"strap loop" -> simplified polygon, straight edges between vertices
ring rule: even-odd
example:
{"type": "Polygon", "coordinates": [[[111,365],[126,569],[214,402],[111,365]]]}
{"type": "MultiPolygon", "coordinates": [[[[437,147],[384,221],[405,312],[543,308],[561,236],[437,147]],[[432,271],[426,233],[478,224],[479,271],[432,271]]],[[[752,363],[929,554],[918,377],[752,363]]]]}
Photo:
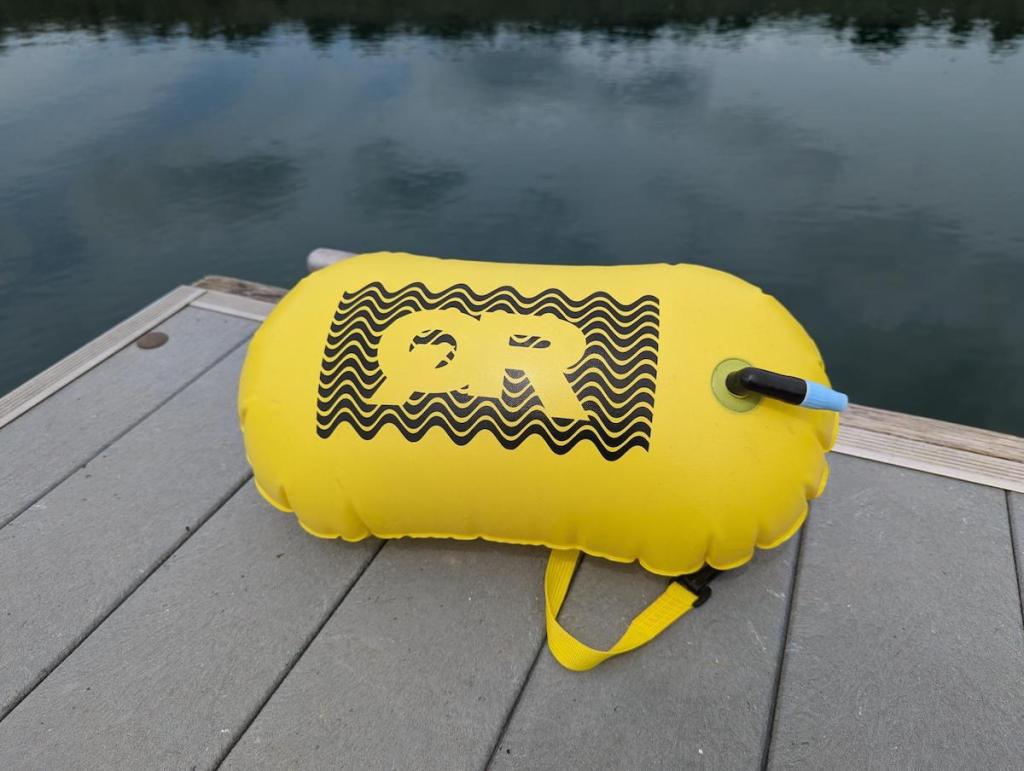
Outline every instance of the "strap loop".
{"type": "Polygon", "coordinates": [[[698,596],[676,581],[671,582],[661,595],[635,617],[619,640],[608,650],[594,649],[581,642],[559,624],[557,617],[565,598],[580,556],[579,550],[552,550],[545,573],[545,609],[548,646],[555,659],[566,668],[576,671],[587,671],[608,659],[639,647],[653,639],[698,603],[698,596]]]}

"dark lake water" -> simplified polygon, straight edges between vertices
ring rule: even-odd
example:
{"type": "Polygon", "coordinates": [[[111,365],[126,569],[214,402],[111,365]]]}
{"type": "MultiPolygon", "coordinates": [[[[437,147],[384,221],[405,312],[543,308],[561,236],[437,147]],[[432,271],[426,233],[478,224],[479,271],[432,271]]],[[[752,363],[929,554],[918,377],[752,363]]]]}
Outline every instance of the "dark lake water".
{"type": "Polygon", "coordinates": [[[718,3],[396,2],[71,2],[3,0],[0,16],[0,390],[5,392],[177,284],[214,272],[288,286],[302,275],[305,254],[318,245],[358,251],[388,249],[490,260],[572,263],[699,262],[732,271],[780,297],[818,340],[834,382],[855,401],[1024,435],[1024,3],[718,3]]]}

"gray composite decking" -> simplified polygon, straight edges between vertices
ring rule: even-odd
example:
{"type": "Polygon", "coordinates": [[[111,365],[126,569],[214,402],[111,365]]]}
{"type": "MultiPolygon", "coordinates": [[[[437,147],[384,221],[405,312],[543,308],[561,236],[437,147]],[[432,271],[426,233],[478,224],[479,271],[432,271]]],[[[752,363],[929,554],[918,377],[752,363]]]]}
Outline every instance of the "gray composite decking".
{"type": "MultiPolygon", "coordinates": [[[[1019,570],[1024,558],[1024,440],[864,409],[853,412],[832,460],[832,481],[797,539],[716,580],[713,599],[644,648],[580,675],[558,667],[545,648],[542,589],[545,550],[455,541],[318,541],[258,498],[245,462],[233,407],[245,343],[269,308],[270,289],[257,299],[216,291],[234,286],[217,281],[174,293],[135,320],[0,402],[0,769],[119,768],[356,768],[471,769],[618,768],[896,768],[1014,768],[1024,759],[1024,647],[1019,570]],[[153,325],[170,336],[166,346],[144,351],[131,341],[153,325]]],[[[560,618],[593,644],[609,644],[665,581],[634,568],[586,558],[560,618]]]]}

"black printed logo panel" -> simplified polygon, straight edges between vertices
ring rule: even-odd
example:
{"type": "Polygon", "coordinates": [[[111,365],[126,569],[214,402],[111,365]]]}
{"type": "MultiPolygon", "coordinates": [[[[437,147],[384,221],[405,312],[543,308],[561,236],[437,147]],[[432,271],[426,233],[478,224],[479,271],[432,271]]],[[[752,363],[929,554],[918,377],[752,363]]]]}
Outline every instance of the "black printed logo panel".
{"type": "Polygon", "coordinates": [[[317,405],[317,434],[326,439],[344,423],[365,440],[374,437],[385,425],[393,425],[409,441],[417,441],[436,426],[460,446],[469,443],[479,432],[490,432],[507,449],[518,447],[528,436],[539,435],[553,452],[563,455],[580,442],[592,442],[606,460],[617,460],[632,448],[650,449],[658,359],[659,299],[648,294],[626,304],[601,291],[575,300],[555,288],[528,297],[507,286],[479,295],[463,283],[435,293],[418,282],[390,292],[379,281],[342,295],[328,334],[320,376],[317,405]]]}

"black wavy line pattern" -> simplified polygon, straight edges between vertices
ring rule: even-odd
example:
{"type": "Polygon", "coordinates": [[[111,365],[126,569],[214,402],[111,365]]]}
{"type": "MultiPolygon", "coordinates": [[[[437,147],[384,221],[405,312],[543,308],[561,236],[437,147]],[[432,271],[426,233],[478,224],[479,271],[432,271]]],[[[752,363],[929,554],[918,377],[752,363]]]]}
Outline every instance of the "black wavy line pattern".
{"type": "MultiPolygon", "coordinates": [[[[575,300],[556,288],[529,297],[508,286],[480,295],[463,283],[435,293],[419,282],[391,292],[377,281],[356,291],[344,292],[328,332],[318,387],[317,434],[326,440],[342,423],[350,425],[362,439],[371,439],[386,425],[394,425],[408,441],[417,441],[436,425],[458,445],[466,445],[483,430],[492,433],[504,447],[512,450],[532,435],[541,436],[553,452],[564,455],[580,442],[591,441],[607,461],[617,460],[634,447],[650,450],[658,356],[659,300],[650,294],[625,304],[603,291],[575,300]],[[525,315],[550,315],[579,327],[586,342],[584,354],[564,375],[588,417],[584,420],[550,417],[524,371],[506,369],[501,398],[475,396],[463,390],[440,393],[413,393],[403,405],[370,404],[369,399],[385,379],[376,357],[383,330],[402,316],[418,311],[455,309],[477,318],[484,312],[501,311],[525,315]]],[[[458,347],[456,338],[444,330],[428,329],[413,337],[409,349],[421,345],[438,345],[440,368],[455,358],[458,347]]],[[[513,335],[507,342],[512,346],[543,348],[551,344],[537,335],[513,335]]]]}

